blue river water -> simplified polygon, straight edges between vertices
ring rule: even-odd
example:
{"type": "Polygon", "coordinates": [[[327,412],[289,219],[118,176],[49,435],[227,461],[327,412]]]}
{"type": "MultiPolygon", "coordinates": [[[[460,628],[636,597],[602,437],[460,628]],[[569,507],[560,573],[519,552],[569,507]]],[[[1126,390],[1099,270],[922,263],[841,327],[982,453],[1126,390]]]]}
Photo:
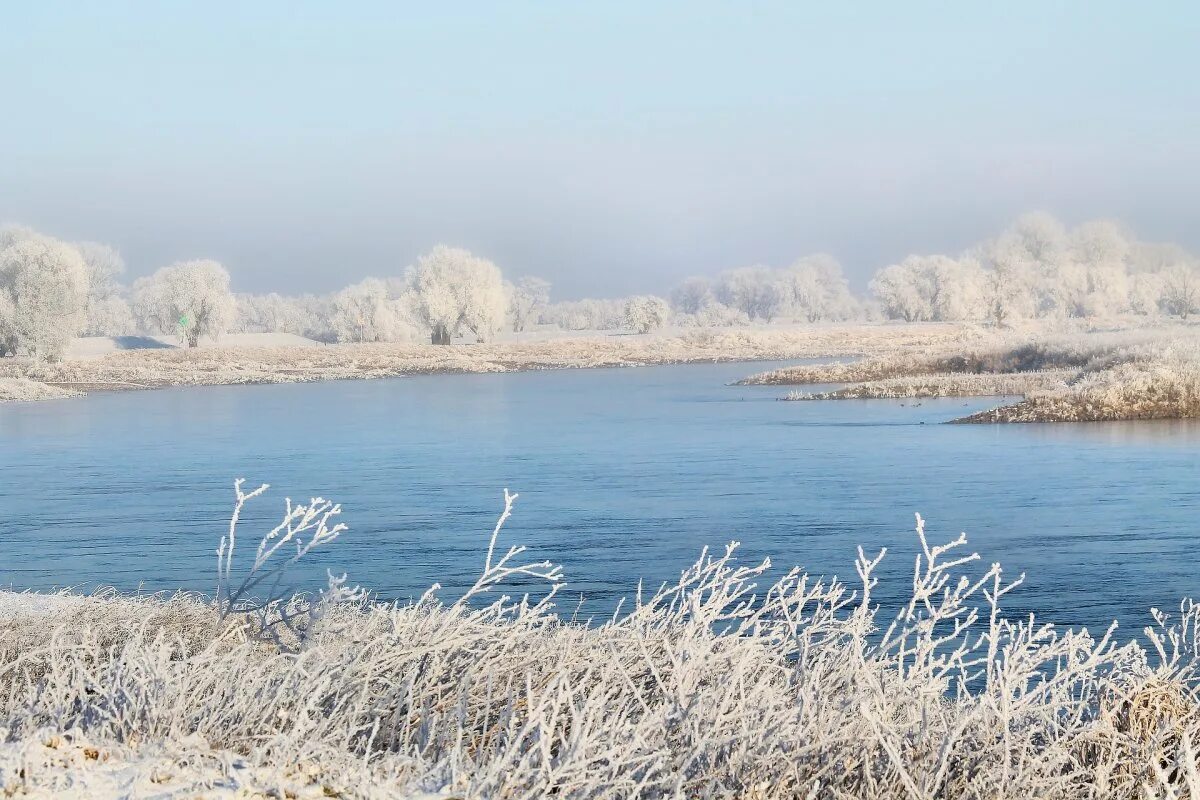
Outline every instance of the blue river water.
{"type": "Polygon", "coordinates": [[[0,584],[17,588],[114,586],[123,590],[213,589],[216,546],[227,525],[235,476],[273,485],[244,515],[241,556],[249,559],[257,533],[276,517],[285,499],[320,495],[340,502],[351,531],[296,573],[297,587],[312,587],[330,568],[388,598],[413,598],[436,580],[449,600],[477,575],[505,487],[521,494],[502,542],[529,545],[529,555],[565,565],[565,605],[601,614],[638,585],[676,576],[704,547],[739,540],[743,557],[853,580],[855,547],[888,548],[877,596],[887,604],[907,595],[916,547],[912,514],[921,512],[932,540],[948,540],[964,530],[984,563],[1001,562],[1010,574],[1026,573],[1026,585],[1010,596],[1009,610],[1064,624],[1096,627],[1118,618],[1126,635],[1141,631],[1151,606],[1174,609],[1182,597],[1200,595],[1195,553],[1200,545],[1200,426],[1193,422],[987,426],[938,424],[998,403],[998,399],[781,403],[785,388],[730,386],[734,380],[775,365],[756,363],[422,377],[272,386],[209,387],[92,395],[86,399],[0,406],[0,584]]]}

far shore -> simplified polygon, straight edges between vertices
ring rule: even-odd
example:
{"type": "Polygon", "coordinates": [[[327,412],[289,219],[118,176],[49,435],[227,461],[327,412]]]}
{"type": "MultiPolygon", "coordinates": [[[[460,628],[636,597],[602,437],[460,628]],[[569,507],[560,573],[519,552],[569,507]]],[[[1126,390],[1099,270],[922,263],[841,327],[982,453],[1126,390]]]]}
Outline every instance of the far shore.
{"type": "Polygon", "coordinates": [[[593,368],[882,355],[899,350],[930,348],[972,336],[969,326],[942,323],[904,324],[810,325],[678,330],[643,335],[602,333],[567,334],[536,331],[495,343],[438,345],[401,343],[324,344],[285,334],[234,335],[192,350],[172,345],[168,340],[139,337],[77,340],[63,361],[49,363],[0,359],[0,401],[33,401],[77,397],[96,391],[129,391],[181,386],[260,384],[384,378],[443,373],[490,373],[553,369],[593,368]]]}

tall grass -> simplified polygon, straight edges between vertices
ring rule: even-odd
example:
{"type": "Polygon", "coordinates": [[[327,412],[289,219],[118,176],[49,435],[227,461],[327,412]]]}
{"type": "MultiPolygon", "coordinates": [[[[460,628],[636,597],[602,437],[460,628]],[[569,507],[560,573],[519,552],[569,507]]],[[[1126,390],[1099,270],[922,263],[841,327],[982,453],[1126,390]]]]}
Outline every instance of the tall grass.
{"type": "MultiPolygon", "coordinates": [[[[1142,643],[1118,640],[1115,631],[1059,630],[1032,618],[1009,618],[1002,605],[1022,580],[977,563],[963,536],[935,545],[918,516],[910,600],[895,614],[884,614],[875,600],[880,554],[858,552],[851,584],[791,569],[770,579],[770,563],[740,564],[736,544],[702,555],[670,584],[639,590],[604,620],[579,625],[553,606],[563,575],[552,565],[525,561],[522,549],[498,546],[514,497],[506,494],[506,508],[481,559],[481,577],[465,598],[443,600],[436,585],[414,604],[377,603],[338,580],[316,597],[235,598],[234,523],[221,553],[223,589],[216,598],[62,598],[55,612],[12,613],[0,637],[0,788],[7,792],[34,791],[120,764],[125,784],[166,794],[186,786],[270,785],[273,774],[279,797],[306,789],[327,796],[411,796],[427,791],[472,798],[736,797],[741,798],[1200,798],[1200,710],[1195,699],[1200,613],[1188,602],[1176,618],[1158,612],[1142,643]],[[510,597],[502,589],[515,576],[542,581],[544,592],[510,597]],[[84,755],[60,767],[54,758],[73,747],[84,755]]],[[[287,534],[292,507],[261,547],[270,548],[287,534]]],[[[297,538],[309,543],[318,527],[310,526],[278,551],[286,561],[297,538]]],[[[256,556],[244,576],[272,573],[256,556]]]]}

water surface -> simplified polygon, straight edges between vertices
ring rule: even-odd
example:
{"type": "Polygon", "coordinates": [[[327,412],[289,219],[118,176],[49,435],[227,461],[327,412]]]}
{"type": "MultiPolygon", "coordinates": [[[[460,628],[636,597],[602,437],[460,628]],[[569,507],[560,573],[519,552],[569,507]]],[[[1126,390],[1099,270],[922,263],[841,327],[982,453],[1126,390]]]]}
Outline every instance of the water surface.
{"type": "Polygon", "coordinates": [[[1095,626],[1115,617],[1132,633],[1146,623],[1149,606],[1173,608],[1184,595],[1200,595],[1196,569],[1200,426],[1188,422],[1005,426],[950,426],[937,423],[996,404],[995,400],[775,402],[788,387],[736,387],[728,382],[775,365],[760,363],[421,377],[276,386],[210,387],[93,395],[86,399],[0,406],[0,583],[20,588],[109,584],[126,590],[212,589],[216,545],[225,527],[236,475],[274,486],[246,515],[244,543],[291,497],[322,495],[342,502],[351,531],[298,578],[306,586],[332,568],[392,599],[418,595],[435,580],[451,598],[474,578],[506,486],[521,493],[506,539],[565,565],[572,598],[583,592],[594,614],[635,588],[639,576],[652,582],[676,575],[704,547],[740,540],[745,557],[852,578],[855,546],[890,548],[881,599],[895,600],[911,580],[914,511],[926,517],[931,538],[948,539],[965,530],[984,560],[1027,575],[1027,586],[1012,596],[1014,611],[1035,611],[1061,623],[1095,626]]]}

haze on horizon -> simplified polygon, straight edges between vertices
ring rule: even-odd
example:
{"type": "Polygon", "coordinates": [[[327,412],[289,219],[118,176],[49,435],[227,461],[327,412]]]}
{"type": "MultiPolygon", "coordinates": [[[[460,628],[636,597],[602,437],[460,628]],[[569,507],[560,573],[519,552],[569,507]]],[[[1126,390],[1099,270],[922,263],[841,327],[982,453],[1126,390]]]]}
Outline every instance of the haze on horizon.
{"type": "Polygon", "coordinates": [[[1046,209],[1070,223],[1097,217],[1119,218],[1146,240],[1174,241],[1200,251],[1193,197],[1200,180],[1199,12],[1185,3],[1014,3],[988,8],[919,4],[802,8],[797,4],[671,3],[427,5],[286,3],[80,4],[49,2],[8,7],[0,65],[6,81],[0,139],[0,220],[22,222],[66,239],[108,241],[126,256],[130,280],[180,258],[214,257],[230,268],[237,291],[325,292],[370,275],[396,274],[439,241],[465,246],[493,260],[510,275],[537,274],[552,282],[556,299],[663,291],[684,277],[755,263],[782,265],[813,251],[835,254],[858,289],[874,270],[914,252],[954,252],[993,233],[1025,210],[1046,209]]]}

